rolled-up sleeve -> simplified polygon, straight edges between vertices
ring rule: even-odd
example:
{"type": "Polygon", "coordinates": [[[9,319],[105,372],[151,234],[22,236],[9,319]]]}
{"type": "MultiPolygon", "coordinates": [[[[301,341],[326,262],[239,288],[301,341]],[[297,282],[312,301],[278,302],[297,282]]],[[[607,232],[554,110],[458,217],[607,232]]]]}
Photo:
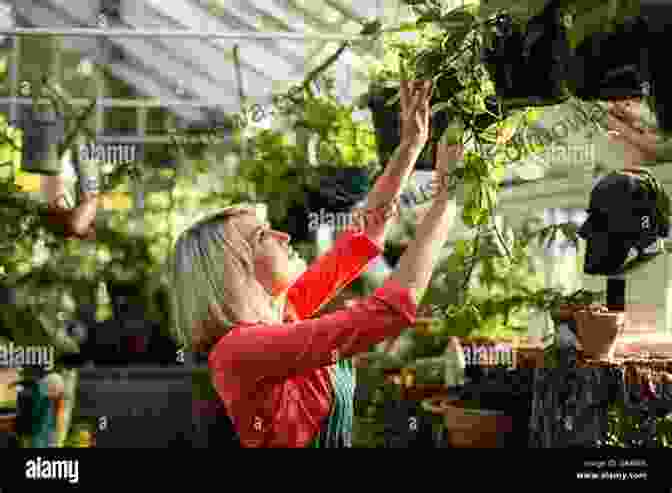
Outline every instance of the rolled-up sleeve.
{"type": "Polygon", "coordinates": [[[370,346],[390,337],[396,337],[404,330],[416,322],[417,307],[408,290],[392,279],[388,279],[383,286],[374,291],[372,295],[359,300],[347,309],[337,311],[315,319],[283,324],[259,325],[250,325],[236,328],[221,339],[211,354],[211,363],[220,370],[225,369],[229,375],[240,382],[256,383],[263,379],[280,380],[303,374],[309,371],[335,363],[339,358],[348,358],[355,354],[367,351],[370,346]]]}
{"type": "Polygon", "coordinates": [[[373,260],[381,254],[382,250],[363,232],[345,231],[337,239],[330,250],[313,262],[309,267],[287,292],[287,300],[297,318],[301,320],[308,318],[313,315],[323,306],[333,299],[343,288],[347,286],[361,274],[373,260]]]}

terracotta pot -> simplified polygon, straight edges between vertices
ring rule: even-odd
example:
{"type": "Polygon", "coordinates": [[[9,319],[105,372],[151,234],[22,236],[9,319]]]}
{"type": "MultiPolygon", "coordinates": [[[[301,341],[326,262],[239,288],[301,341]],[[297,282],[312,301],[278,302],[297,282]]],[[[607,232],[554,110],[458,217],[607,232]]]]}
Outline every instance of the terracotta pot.
{"type": "Polygon", "coordinates": [[[537,368],[543,368],[545,364],[544,355],[544,347],[520,347],[516,349],[516,368],[526,368],[530,369],[537,368]]]}
{"type": "Polygon", "coordinates": [[[562,321],[566,322],[574,320],[574,314],[579,311],[589,309],[589,305],[571,304],[563,304],[558,307],[552,314],[552,318],[556,321],[562,321]]]}
{"type": "Polygon", "coordinates": [[[447,392],[443,385],[429,384],[423,384],[419,385],[416,385],[406,388],[403,395],[405,400],[421,402],[429,398],[441,396],[446,396],[447,392]]]}
{"type": "Polygon", "coordinates": [[[9,414],[0,414],[0,433],[12,433],[16,432],[16,421],[17,416],[14,412],[9,414]]]}
{"type": "Polygon", "coordinates": [[[481,409],[468,409],[464,407],[465,402],[458,400],[453,400],[443,397],[436,397],[422,402],[423,409],[443,416],[449,444],[454,448],[500,448],[503,443],[503,438],[513,430],[513,419],[500,411],[481,409]]]}
{"type": "Polygon", "coordinates": [[[593,359],[612,359],[614,352],[616,339],[618,335],[622,333],[625,322],[625,312],[601,312],[585,310],[576,312],[574,316],[577,322],[577,336],[582,347],[584,356],[593,359]]]}

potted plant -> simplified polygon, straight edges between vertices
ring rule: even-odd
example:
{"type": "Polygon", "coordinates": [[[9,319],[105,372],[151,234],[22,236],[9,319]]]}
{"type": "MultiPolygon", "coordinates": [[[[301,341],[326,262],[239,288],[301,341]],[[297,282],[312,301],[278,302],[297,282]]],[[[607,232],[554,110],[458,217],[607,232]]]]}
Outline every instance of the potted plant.
{"type": "MultiPolygon", "coordinates": [[[[598,359],[612,357],[616,338],[624,323],[626,315],[622,312],[609,312],[604,305],[598,303],[605,294],[601,292],[592,292],[585,290],[579,290],[568,295],[554,293],[550,291],[542,293],[536,305],[546,309],[550,312],[556,328],[556,334],[562,324],[566,324],[567,328],[576,336],[585,357],[598,359]]],[[[550,345],[551,352],[555,345],[550,345]]]]}
{"type": "Polygon", "coordinates": [[[582,348],[583,356],[589,359],[609,359],[613,358],[616,339],[622,332],[626,321],[625,312],[609,312],[605,307],[600,307],[578,311],[574,315],[574,319],[576,320],[577,336],[582,348]]]}
{"type": "Polygon", "coordinates": [[[478,401],[462,400],[456,400],[443,397],[435,397],[422,402],[423,408],[427,411],[443,417],[449,445],[453,448],[501,448],[505,443],[506,435],[513,431],[513,419],[502,411],[482,409],[478,401]]]}

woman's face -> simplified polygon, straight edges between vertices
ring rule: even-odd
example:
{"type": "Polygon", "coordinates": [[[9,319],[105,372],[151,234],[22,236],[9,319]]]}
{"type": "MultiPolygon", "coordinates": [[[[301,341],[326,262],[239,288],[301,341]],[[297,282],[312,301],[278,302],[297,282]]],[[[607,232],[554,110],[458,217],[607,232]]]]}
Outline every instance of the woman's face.
{"type": "Polygon", "coordinates": [[[283,232],[272,230],[269,225],[252,214],[245,214],[232,219],[232,220],[253,249],[255,276],[262,286],[273,296],[278,296],[286,290],[296,277],[295,268],[297,257],[290,246],[290,236],[283,232]]]}

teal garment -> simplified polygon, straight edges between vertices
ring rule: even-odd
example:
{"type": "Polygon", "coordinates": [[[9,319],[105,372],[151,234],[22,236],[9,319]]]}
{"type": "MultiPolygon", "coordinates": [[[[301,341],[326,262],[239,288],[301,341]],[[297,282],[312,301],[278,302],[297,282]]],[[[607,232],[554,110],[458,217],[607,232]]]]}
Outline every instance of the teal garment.
{"type": "Polygon", "coordinates": [[[331,412],[326,425],[309,448],[350,448],[352,444],[352,437],[354,410],[355,370],[350,359],[340,361],[334,366],[330,367],[331,382],[334,390],[334,399],[331,412]]]}
{"type": "Polygon", "coordinates": [[[32,448],[49,448],[49,443],[50,433],[55,427],[55,419],[48,395],[48,387],[45,380],[36,383],[33,398],[32,420],[31,439],[30,443],[32,448]]]}

